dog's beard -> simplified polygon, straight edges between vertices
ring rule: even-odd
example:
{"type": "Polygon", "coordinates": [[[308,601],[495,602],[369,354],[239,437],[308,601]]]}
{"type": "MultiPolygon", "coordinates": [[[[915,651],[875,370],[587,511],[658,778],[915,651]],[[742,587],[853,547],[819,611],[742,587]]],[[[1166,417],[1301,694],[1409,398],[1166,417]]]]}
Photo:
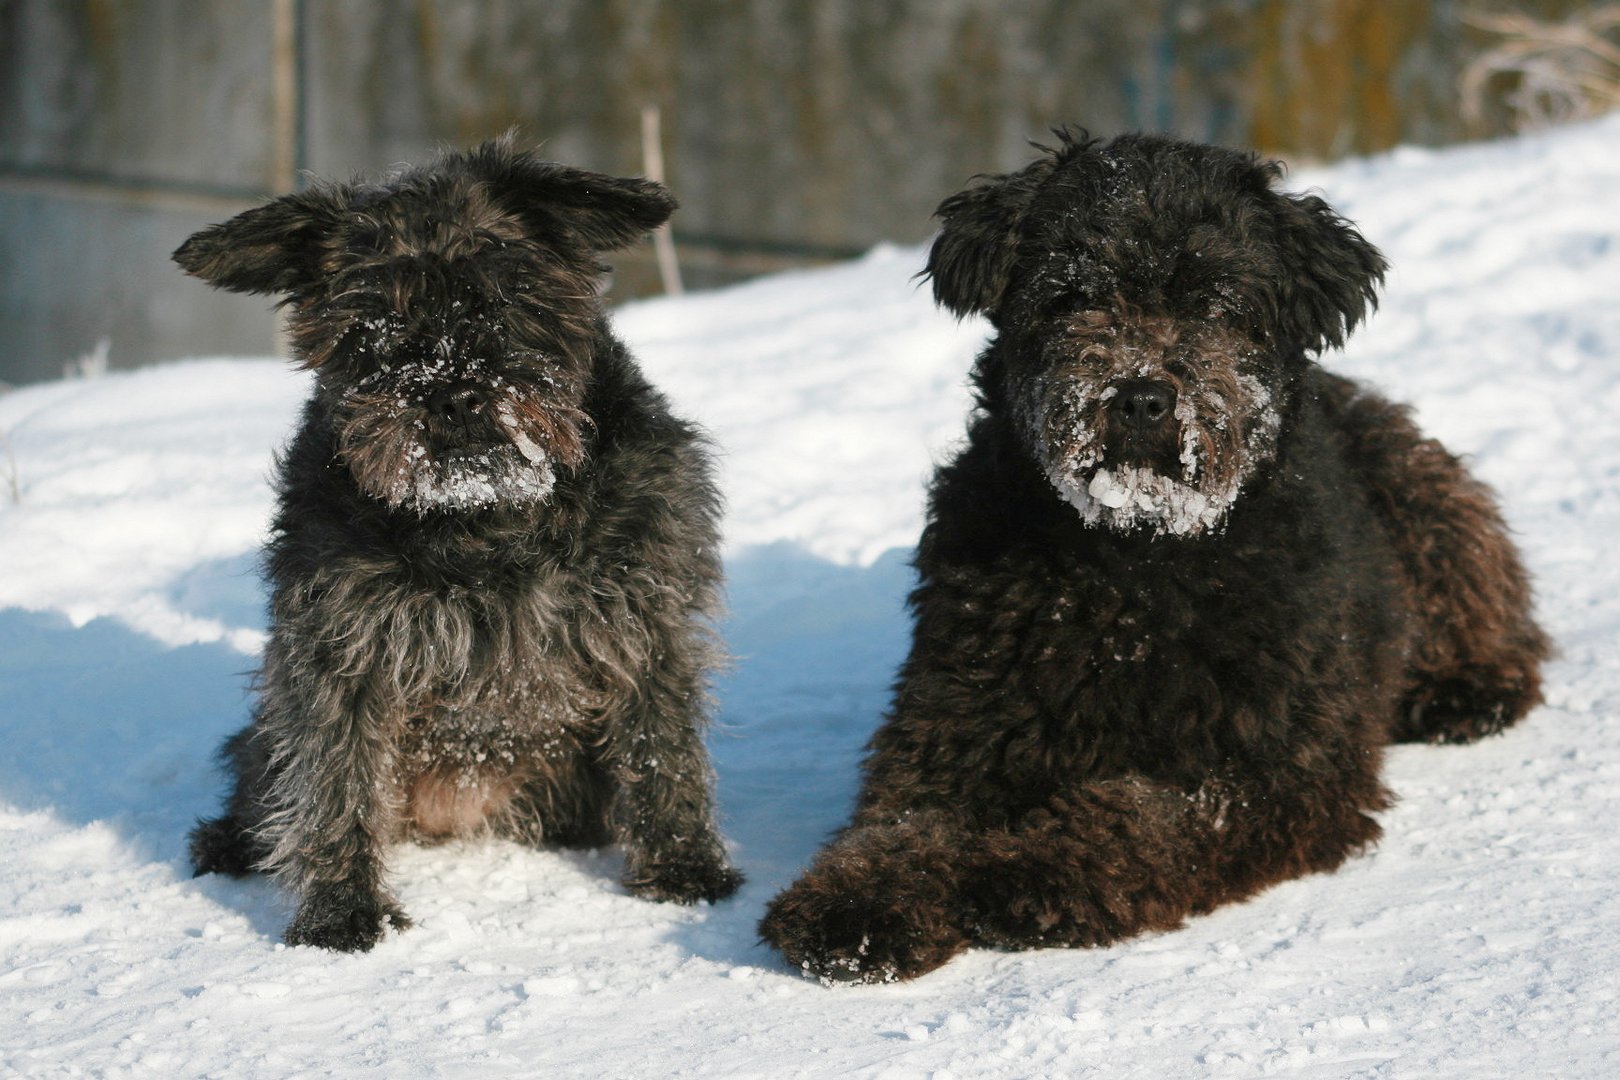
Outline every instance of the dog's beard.
{"type": "Polygon", "coordinates": [[[1057,385],[1037,378],[1024,416],[1027,429],[1049,481],[1086,523],[1124,533],[1145,529],[1156,535],[1192,536],[1219,529],[1247,480],[1274,443],[1279,420],[1269,394],[1257,378],[1235,374],[1225,390],[1185,385],[1180,387],[1172,415],[1175,431],[1161,440],[1172,448],[1151,454],[1122,451],[1118,426],[1108,416],[1109,403],[1118,391],[1110,380],[1068,379],[1057,385]]]}
{"type": "Polygon", "coordinates": [[[398,482],[375,494],[393,505],[421,512],[431,510],[468,511],[501,505],[520,506],[545,502],[555,485],[555,473],[547,456],[530,442],[531,451],[517,452],[500,446],[471,452],[426,456],[400,476],[398,482]]]}
{"type": "Polygon", "coordinates": [[[1156,534],[1193,535],[1218,526],[1236,497],[1238,485],[1229,485],[1213,492],[1135,465],[1096,469],[1081,490],[1079,477],[1064,469],[1048,465],[1048,476],[1060,493],[1076,509],[1087,524],[1103,524],[1123,533],[1141,527],[1151,527],[1156,534]]]}
{"type": "Polygon", "coordinates": [[[346,417],[339,423],[339,452],[361,490],[391,507],[423,513],[433,511],[464,512],[498,507],[524,507],[546,502],[555,488],[558,467],[577,464],[580,444],[574,410],[559,410],[504,388],[503,394],[487,404],[476,431],[463,438],[434,422],[418,401],[390,390],[368,389],[344,395],[346,417]]]}

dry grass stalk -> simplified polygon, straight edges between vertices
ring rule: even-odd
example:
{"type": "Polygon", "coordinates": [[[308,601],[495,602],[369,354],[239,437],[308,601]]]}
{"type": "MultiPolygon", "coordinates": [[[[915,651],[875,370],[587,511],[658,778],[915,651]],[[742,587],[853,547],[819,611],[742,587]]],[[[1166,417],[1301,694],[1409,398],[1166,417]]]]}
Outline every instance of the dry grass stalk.
{"type": "Polygon", "coordinates": [[[1464,22],[1504,40],[1471,60],[1461,74],[1459,88],[1464,120],[1477,129],[1487,128],[1489,106],[1498,99],[1510,111],[1513,130],[1538,129],[1620,108],[1620,3],[1596,5],[1554,23],[1521,13],[1465,13],[1464,22]]]}

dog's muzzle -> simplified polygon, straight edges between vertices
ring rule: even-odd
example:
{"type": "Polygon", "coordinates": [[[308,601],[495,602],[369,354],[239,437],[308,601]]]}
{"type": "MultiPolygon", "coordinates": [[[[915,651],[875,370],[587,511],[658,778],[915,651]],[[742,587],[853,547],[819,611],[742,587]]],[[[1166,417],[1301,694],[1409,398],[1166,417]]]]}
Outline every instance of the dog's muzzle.
{"type": "Polygon", "coordinates": [[[452,427],[468,428],[483,415],[489,403],[487,395],[478,387],[465,384],[442,387],[430,394],[426,403],[429,414],[437,420],[452,427]]]}
{"type": "Polygon", "coordinates": [[[432,458],[441,459],[483,452],[508,445],[510,440],[497,403],[483,388],[469,384],[446,385],[427,395],[423,402],[424,426],[427,447],[432,458]]]}
{"type": "Polygon", "coordinates": [[[1130,432],[1144,433],[1163,427],[1173,418],[1176,399],[1176,389],[1168,383],[1149,379],[1132,379],[1115,384],[1115,393],[1108,406],[1119,424],[1130,432]]]}
{"type": "Polygon", "coordinates": [[[1186,480],[1182,427],[1177,411],[1178,395],[1176,387],[1165,381],[1148,378],[1132,378],[1111,383],[1102,396],[1102,407],[1095,412],[1095,447],[1100,463],[1108,467],[1135,467],[1186,480]]]}

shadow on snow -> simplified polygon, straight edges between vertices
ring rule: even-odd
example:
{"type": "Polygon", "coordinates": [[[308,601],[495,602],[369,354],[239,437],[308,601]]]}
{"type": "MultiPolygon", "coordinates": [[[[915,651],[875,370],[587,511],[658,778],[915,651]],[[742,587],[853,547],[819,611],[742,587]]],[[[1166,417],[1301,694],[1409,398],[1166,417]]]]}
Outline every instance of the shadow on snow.
{"type": "MultiPolygon", "coordinates": [[[[764,901],[791,878],[832,830],[846,821],[856,787],[860,751],[887,703],[888,689],[909,637],[903,602],[912,582],[908,551],[892,550],[868,568],[836,565],[786,543],[741,551],[727,564],[729,612],[721,627],[734,661],[716,680],[717,716],[708,739],[718,776],[722,826],[751,882],[740,899],[718,905],[705,920],[675,927],[676,944],[715,961],[758,962],[753,927],[764,901]]],[[[213,757],[223,739],[245,722],[250,706],[248,679],[256,660],[220,643],[171,647],[105,617],[76,628],[60,615],[0,610],[0,707],[7,753],[0,757],[0,799],[25,810],[49,809],[73,825],[103,820],[129,839],[141,856],[170,863],[181,878],[189,874],[184,838],[195,818],[217,812],[226,782],[213,757]]],[[[262,594],[249,556],[196,567],[171,589],[176,609],[234,626],[262,626],[262,594]]],[[[206,878],[197,886],[225,905],[244,910],[272,936],[282,916],[268,883],[206,878]]]]}

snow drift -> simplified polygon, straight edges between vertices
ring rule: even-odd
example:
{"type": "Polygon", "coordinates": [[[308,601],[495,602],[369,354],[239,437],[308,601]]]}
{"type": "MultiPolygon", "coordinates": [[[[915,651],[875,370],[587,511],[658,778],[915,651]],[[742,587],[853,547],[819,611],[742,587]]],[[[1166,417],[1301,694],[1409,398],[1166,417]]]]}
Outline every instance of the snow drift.
{"type": "Polygon", "coordinates": [[[689,910],[630,899],[616,883],[618,854],[537,852],[502,843],[401,851],[394,880],[419,926],[358,957],[282,947],[288,900],[267,882],[188,877],[184,832],[222,791],[211,753],[246,715],[245,680],[265,633],[255,554],[269,516],[269,455],[289,431],[306,383],[275,360],[206,360],[27,388],[0,399],[0,1075],[344,1075],[1292,1077],[1614,1076],[1620,1069],[1620,830],[1619,570],[1612,556],[1620,506],[1620,116],[1544,135],[1443,151],[1406,150],[1293,177],[1291,187],[1320,187],[1394,262],[1382,310],[1330,365],[1417,405],[1418,419],[1497,488],[1537,580],[1540,615],[1562,650],[1548,672],[1549,702],[1516,731],[1469,748],[1397,748],[1387,774],[1398,797],[1379,848],[1335,874],[1295,881],[1172,932],[1097,951],[976,952],[911,985],[830,991],[801,979],[753,939],[760,908],[847,815],[861,743],[877,722],[908,631],[902,604],[928,470],[963,428],[965,372],[985,329],[939,313],[913,279],[922,251],[881,248],[854,263],[621,310],[618,325],[652,376],[723,448],[731,614],[723,629],[738,662],[721,683],[714,747],[723,815],[750,885],[733,901],[689,910]]]}

